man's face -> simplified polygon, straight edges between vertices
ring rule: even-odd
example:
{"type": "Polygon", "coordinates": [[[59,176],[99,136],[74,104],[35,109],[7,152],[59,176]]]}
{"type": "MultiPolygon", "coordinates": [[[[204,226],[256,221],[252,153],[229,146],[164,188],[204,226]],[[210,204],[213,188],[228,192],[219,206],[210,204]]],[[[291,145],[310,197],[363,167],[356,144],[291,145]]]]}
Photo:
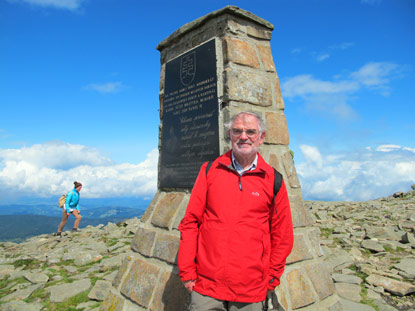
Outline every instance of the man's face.
{"type": "Polygon", "coordinates": [[[247,115],[242,115],[235,119],[233,123],[229,134],[231,138],[232,148],[235,156],[243,158],[250,158],[258,152],[258,147],[262,144],[265,137],[265,133],[259,133],[258,120],[253,115],[245,114],[247,115]]]}

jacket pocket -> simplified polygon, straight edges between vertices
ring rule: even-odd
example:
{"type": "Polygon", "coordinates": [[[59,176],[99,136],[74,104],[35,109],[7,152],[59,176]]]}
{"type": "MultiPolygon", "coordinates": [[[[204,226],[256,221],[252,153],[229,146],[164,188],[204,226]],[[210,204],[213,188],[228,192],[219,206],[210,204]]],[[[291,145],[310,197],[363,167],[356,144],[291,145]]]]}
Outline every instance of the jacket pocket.
{"type": "Polygon", "coordinates": [[[227,255],[223,253],[226,252],[226,231],[220,228],[203,226],[200,229],[198,241],[198,248],[196,260],[197,272],[199,276],[213,281],[217,281],[223,273],[224,264],[223,259],[227,255]]]}
{"type": "Polygon", "coordinates": [[[264,234],[262,230],[245,227],[235,231],[232,245],[231,246],[231,253],[228,264],[228,268],[230,280],[234,285],[243,286],[256,287],[263,283],[265,277],[265,273],[268,263],[266,259],[268,252],[264,239],[264,234]]]}

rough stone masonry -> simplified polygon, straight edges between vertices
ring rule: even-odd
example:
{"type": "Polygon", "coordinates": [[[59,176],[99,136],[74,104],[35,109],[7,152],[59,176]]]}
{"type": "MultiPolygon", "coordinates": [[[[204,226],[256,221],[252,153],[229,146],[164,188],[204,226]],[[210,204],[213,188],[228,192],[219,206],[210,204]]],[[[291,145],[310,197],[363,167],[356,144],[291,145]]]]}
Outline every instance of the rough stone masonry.
{"type": "MultiPolygon", "coordinates": [[[[214,38],[216,50],[219,148],[221,154],[230,149],[229,139],[225,137],[224,125],[235,113],[246,110],[254,111],[263,116],[268,125],[267,137],[260,151],[266,161],[282,173],[286,182],[290,200],[295,230],[295,239],[293,251],[288,258],[286,270],[276,291],[287,310],[328,311],[342,310],[330,273],[323,261],[323,253],[319,243],[319,229],[312,226],[313,220],[304,205],[300,185],[289,149],[289,137],[279,79],[273,59],[270,43],[273,25],[251,13],[232,6],[227,6],[183,26],[159,44],[157,48],[161,54],[160,103],[160,139],[159,146],[161,157],[163,157],[162,138],[166,63],[186,52],[214,38]]],[[[113,288],[100,308],[105,311],[110,310],[185,310],[187,294],[179,278],[176,263],[180,236],[178,225],[184,214],[190,194],[190,190],[176,189],[163,189],[159,188],[146,212],[131,244],[133,254],[123,262],[113,288]]]]}

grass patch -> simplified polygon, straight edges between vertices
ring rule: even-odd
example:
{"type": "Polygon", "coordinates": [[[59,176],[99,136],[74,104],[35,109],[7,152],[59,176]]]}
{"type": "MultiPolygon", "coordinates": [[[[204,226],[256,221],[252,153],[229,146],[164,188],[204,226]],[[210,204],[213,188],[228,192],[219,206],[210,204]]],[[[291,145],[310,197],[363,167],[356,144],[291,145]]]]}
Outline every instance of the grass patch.
{"type": "Polygon", "coordinates": [[[70,260],[63,261],[63,260],[55,264],[58,266],[73,266],[74,264],[74,260],[72,259],[70,260]]]}
{"type": "Polygon", "coordinates": [[[368,298],[367,295],[367,291],[368,293],[366,286],[365,288],[362,282],[361,287],[362,289],[360,294],[362,298],[360,302],[363,304],[365,304],[371,307],[377,311],[379,311],[379,307],[374,303],[373,299],[368,298]]]}
{"type": "Polygon", "coordinates": [[[12,293],[11,291],[10,293],[10,287],[13,287],[19,284],[25,283],[29,283],[24,277],[20,277],[12,280],[10,280],[7,278],[5,279],[0,281],[0,299],[3,297],[8,295],[12,293]],[[13,286],[8,287],[11,283],[13,286]]]}
{"type": "Polygon", "coordinates": [[[109,241],[108,241],[107,245],[110,247],[116,245],[118,243],[118,239],[114,239],[116,238],[112,239],[109,241]]]}
{"type": "Polygon", "coordinates": [[[49,299],[47,299],[48,293],[43,289],[45,288],[39,288],[32,293],[29,298],[25,299],[25,302],[30,303],[38,301],[45,301],[49,299]]]}
{"type": "Polygon", "coordinates": [[[27,270],[33,270],[39,268],[44,264],[39,261],[40,260],[32,259],[20,259],[16,261],[11,264],[14,265],[15,268],[24,267],[26,271],[27,270]]]}
{"type": "Polygon", "coordinates": [[[320,236],[325,237],[327,239],[331,236],[334,231],[334,228],[320,228],[321,234],[320,232],[320,236]]]}
{"type": "Polygon", "coordinates": [[[51,311],[80,311],[75,308],[78,304],[90,301],[88,297],[89,291],[90,290],[88,290],[70,298],[64,302],[60,303],[51,303],[51,311]]]}

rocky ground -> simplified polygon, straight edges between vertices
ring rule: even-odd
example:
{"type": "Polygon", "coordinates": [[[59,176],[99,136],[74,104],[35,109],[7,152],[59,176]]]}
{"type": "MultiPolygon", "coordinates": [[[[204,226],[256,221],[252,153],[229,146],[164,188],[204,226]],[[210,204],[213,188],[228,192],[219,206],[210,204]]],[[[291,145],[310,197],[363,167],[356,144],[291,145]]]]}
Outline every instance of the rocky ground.
{"type": "Polygon", "coordinates": [[[101,303],[105,298],[113,280],[115,278],[121,264],[121,260],[130,249],[130,243],[137,229],[139,218],[133,218],[117,225],[110,223],[105,226],[101,225],[96,227],[89,226],[79,232],[65,232],[61,238],[50,235],[42,235],[29,239],[22,243],[18,244],[7,242],[0,243],[0,311],[38,311],[42,310],[55,311],[70,311],[74,310],[93,311],[98,311],[101,303]]]}
{"type": "MultiPolygon", "coordinates": [[[[397,193],[390,197],[364,202],[329,202],[307,201],[305,203],[321,231],[321,244],[326,255],[327,264],[331,267],[337,293],[343,300],[344,311],[376,310],[381,311],[406,310],[415,310],[415,190],[405,193],[397,193]]],[[[19,244],[7,242],[0,242],[0,311],[38,311],[42,310],[59,311],[98,311],[119,269],[122,259],[130,250],[130,243],[140,221],[137,217],[115,225],[111,223],[105,226],[88,227],[76,233],[66,232],[61,238],[50,235],[37,236],[19,244]]]]}
{"type": "Polygon", "coordinates": [[[321,244],[327,256],[327,262],[331,268],[337,294],[344,299],[369,305],[372,309],[382,311],[405,310],[415,310],[415,189],[405,193],[396,193],[390,197],[364,202],[327,202],[309,201],[305,202],[316,222],[321,232],[321,244]]]}

